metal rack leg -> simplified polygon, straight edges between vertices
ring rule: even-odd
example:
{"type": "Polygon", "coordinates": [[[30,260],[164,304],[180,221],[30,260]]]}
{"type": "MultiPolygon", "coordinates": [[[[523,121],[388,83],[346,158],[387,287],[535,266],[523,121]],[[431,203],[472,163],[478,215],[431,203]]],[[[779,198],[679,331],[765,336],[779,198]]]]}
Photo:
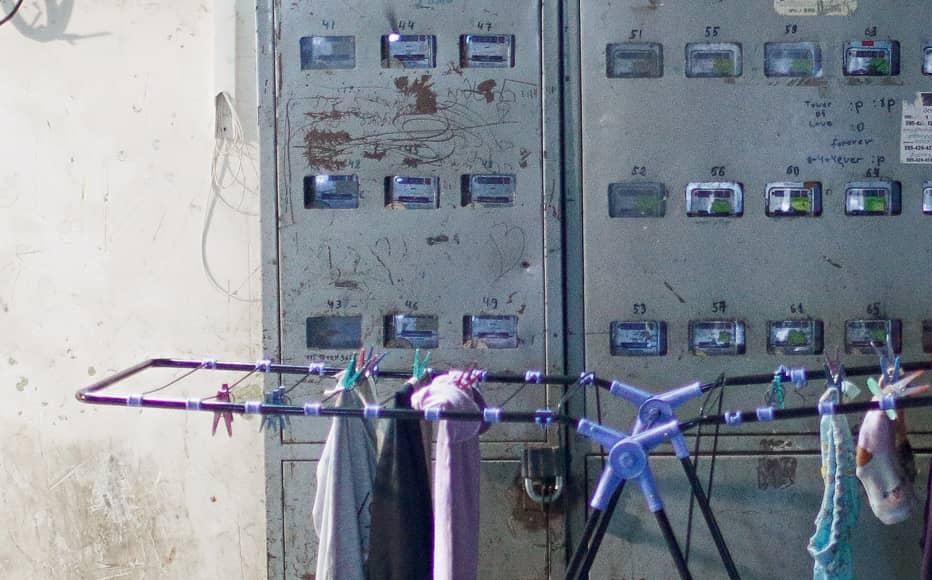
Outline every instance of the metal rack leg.
{"type": "Polygon", "coordinates": [[[594,510],[589,518],[583,535],[569,563],[565,576],[566,580],[582,580],[588,577],[588,574],[608,527],[625,485],[624,479],[618,486],[611,497],[606,510],[594,510]]]}
{"type": "Polygon", "coordinates": [[[655,514],[658,523],[660,527],[669,550],[679,573],[681,580],[693,580],[680,547],[676,539],[669,521],[664,510],[658,510],[655,514]]]}
{"type": "Polygon", "coordinates": [[[740,576],[718,524],[692,463],[688,458],[682,458],[681,462],[708,527],[728,575],[731,580],[740,580],[740,576]]]}

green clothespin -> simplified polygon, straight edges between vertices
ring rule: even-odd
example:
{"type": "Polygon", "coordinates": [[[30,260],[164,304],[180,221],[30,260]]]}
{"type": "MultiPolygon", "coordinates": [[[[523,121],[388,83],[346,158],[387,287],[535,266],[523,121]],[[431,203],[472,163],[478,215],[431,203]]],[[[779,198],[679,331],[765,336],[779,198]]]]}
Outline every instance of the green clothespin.
{"type": "Polygon", "coordinates": [[[842,383],[842,391],[845,396],[848,400],[852,400],[858,397],[861,391],[859,387],[854,383],[845,379],[842,383]]]}
{"type": "MultiPolygon", "coordinates": [[[[879,400],[883,398],[884,394],[880,387],[879,382],[875,378],[871,377],[867,381],[867,385],[873,396],[879,400]]],[[[895,410],[886,410],[886,414],[890,420],[896,420],[897,415],[895,410]]]]}
{"type": "Polygon", "coordinates": [[[342,378],[340,385],[344,390],[352,390],[355,386],[360,377],[364,374],[367,369],[365,365],[361,368],[357,370],[357,356],[355,353],[350,360],[342,378]]]}
{"type": "Polygon", "coordinates": [[[420,357],[421,349],[415,349],[414,358],[412,366],[412,378],[414,383],[420,383],[428,374],[431,369],[427,366],[432,352],[428,351],[426,355],[422,360],[420,357]]]}
{"type": "Polygon", "coordinates": [[[766,401],[767,405],[781,409],[785,409],[785,392],[782,383],[781,368],[775,372],[770,388],[767,390],[766,401]]]}

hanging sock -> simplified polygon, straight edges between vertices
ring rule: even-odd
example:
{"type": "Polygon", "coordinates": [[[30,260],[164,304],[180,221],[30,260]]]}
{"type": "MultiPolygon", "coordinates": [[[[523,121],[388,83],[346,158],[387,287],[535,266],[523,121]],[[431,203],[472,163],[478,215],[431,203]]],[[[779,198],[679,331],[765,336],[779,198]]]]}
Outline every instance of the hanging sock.
{"type": "MultiPolygon", "coordinates": [[[[437,430],[434,487],[434,569],[433,580],[476,580],[478,571],[480,458],[479,435],[487,425],[481,422],[446,421],[440,420],[437,430]]],[[[447,411],[481,412],[484,405],[474,389],[465,384],[468,380],[461,371],[452,371],[437,378],[412,396],[412,406],[420,410],[437,408],[447,411]]]]}
{"type": "MultiPolygon", "coordinates": [[[[319,540],[316,574],[316,580],[365,580],[367,560],[370,542],[370,504],[376,467],[375,438],[370,422],[357,417],[334,417],[317,469],[317,486],[313,509],[313,521],[319,540]]],[[[362,408],[363,404],[356,390],[343,389],[336,400],[336,407],[362,408]]]]}
{"type": "MultiPolygon", "coordinates": [[[[820,432],[822,463],[822,473],[825,485],[822,503],[815,523],[816,529],[809,542],[808,551],[814,560],[813,575],[814,580],[852,580],[854,576],[850,537],[857,522],[859,510],[854,444],[848,422],[844,415],[826,414],[821,418],[820,432]]],[[[838,402],[839,397],[838,388],[828,388],[819,402],[838,402]]]]}

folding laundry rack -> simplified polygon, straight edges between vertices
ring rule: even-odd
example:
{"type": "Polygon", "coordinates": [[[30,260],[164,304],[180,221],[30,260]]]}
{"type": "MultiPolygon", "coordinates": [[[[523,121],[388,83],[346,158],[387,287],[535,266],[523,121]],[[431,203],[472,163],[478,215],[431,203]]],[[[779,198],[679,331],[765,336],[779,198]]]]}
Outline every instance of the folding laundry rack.
{"type": "MultiPolygon", "coordinates": [[[[277,416],[358,417],[366,419],[483,421],[490,423],[535,423],[543,427],[559,424],[571,426],[579,433],[600,443],[608,452],[607,461],[590,505],[593,509],[566,572],[565,580],[578,580],[587,577],[626,482],[631,479],[638,484],[654,514],[681,579],[690,580],[692,576],[664,509],[649,464],[650,453],[661,444],[670,443],[681,463],[729,578],[737,580],[740,576],[689,456],[682,433],[702,425],[738,426],[745,423],[777,421],[831,414],[849,414],[869,411],[932,406],[932,397],[897,399],[893,394],[877,401],[783,409],[766,406],[747,411],[730,411],[720,415],[707,415],[681,422],[674,412],[679,406],[704,394],[723,387],[766,383],[778,376],[783,380],[796,382],[828,378],[828,372],[780,368],[777,372],[719,379],[710,383],[693,383],[661,393],[652,394],[618,381],[608,381],[588,372],[576,377],[528,371],[522,375],[473,370],[481,382],[592,387],[604,389],[636,406],[639,412],[631,433],[620,432],[594,422],[557,413],[549,409],[509,412],[491,406],[478,413],[451,411],[434,408],[419,410],[385,408],[381,405],[369,404],[360,409],[325,407],[322,401],[310,401],[294,406],[281,396],[282,388],[267,394],[264,401],[233,402],[224,400],[167,398],[142,393],[116,394],[104,391],[148,370],[159,368],[189,369],[187,376],[201,370],[292,375],[333,376],[344,370],[317,363],[306,365],[285,365],[266,360],[250,363],[161,358],[147,360],[77,391],[76,399],[88,404],[277,416]]],[[[409,379],[411,373],[376,369],[369,374],[383,378],[409,379]]],[[[846,368],[848,377],[877,373],[878,366],[846,368]]],[[[903,372],[931,369],[931,362],[901,364],[903,372]]],[[[442,372],[428,369],[430,376],[438,376],[442,372]]]]}

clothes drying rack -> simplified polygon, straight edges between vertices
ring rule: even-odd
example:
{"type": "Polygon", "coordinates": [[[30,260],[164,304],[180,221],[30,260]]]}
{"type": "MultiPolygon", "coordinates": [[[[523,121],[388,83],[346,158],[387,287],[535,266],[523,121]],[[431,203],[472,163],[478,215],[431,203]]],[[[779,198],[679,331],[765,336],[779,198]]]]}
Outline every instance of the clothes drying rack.
{"type": "MultiPolygon", "coordinates": [[[[685,473],[730,580],[741,578],[686,449],[683,433],[704,424],[734,427],[745,423],[787,420],[831,414],[851,414],[869,411],[932,406],[932,397],[901,399],[890,396],[877,401],[781,409],[767,406],[745,411],[730,411],[720,415],[705,415],[681,422],[674,411],[684,403],[721,387],[768,383],[775,377],[774,373],[719,378],[711,383],[692,383],[654,395],[618,381],[607,381],[588,371],[578,377],[546,374],[531,370],[523,374],[493,373],[481,369],[473,371],[480,382],[592,387],[604,389],[638,407],[638,414],[630,434],[544,408],[533,411],[507,411],[492,406],[478,413],[429,408],[423,410],[395,409],[369,403],[362,408],[326,407],[324,401],[310,401],[294,406],[281,397],[282,387],[259,401],[236,402],[206,398],[168,398],[149,394],[168,386],[127,394],[104,393],[132,377],[155,368],[189,369],[185,377],[202,370],[293,375],[332,377],[345,370],[316,363],[305,365],[280,364],[267,360],[251,363],[159,358],[146,360],[76,391],[76,398],[86,404],[272,416],[357,417],[365,419],[483,421],[489,423],[533,423],[545,427],[561,424],[575,429],[580,435],[593,439],[608,450],[608,459],[591,502],[592,511],[566,571],[565,580],[578,580],[587,577],[627,480],[636,481],[656,519],[681,580],[693,579],[667,516],[648,463],[652,451],[661,444],[671,443],[685,473]]],[[[794,382],[827,378],[828,371],[779,368],[775,375],[794,382]]],[[[378,378],[409,379],[412,373],[374,368],[369,375],[378,378]]],[[[847,376],[875,374],[877,365],[845,369],[847,376]]],[[[932,362],[903,363],[903,372],[932,369],[932,362]]],[[[443,372],[427,368],[429,379],[443,372]]]]}

